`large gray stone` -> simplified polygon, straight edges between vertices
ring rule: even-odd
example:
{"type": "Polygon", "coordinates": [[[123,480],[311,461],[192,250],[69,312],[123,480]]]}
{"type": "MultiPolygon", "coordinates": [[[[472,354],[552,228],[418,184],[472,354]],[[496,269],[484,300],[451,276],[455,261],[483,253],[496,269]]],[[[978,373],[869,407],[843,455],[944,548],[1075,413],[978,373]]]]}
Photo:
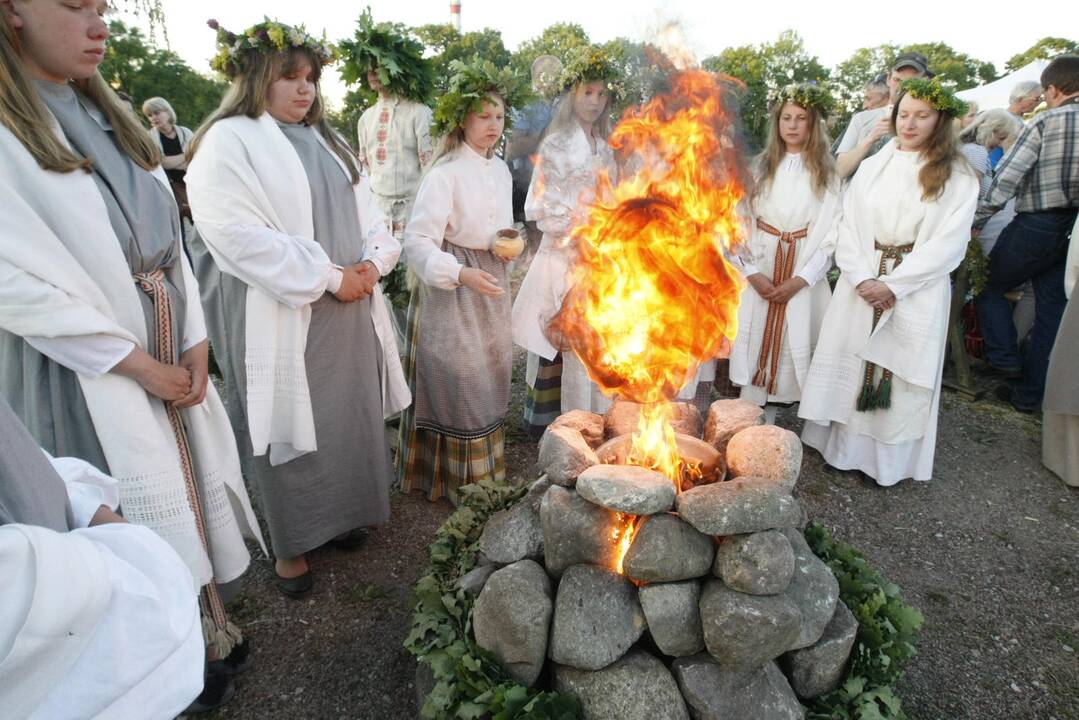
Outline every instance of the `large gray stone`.
{"type": "Polygon", "coordinates": [[[642,518],[623,562],[624,572],[638,582],[671,582],[699,577],[709,573],[714,558],[714,544],[712,538],[701,533],[672,513],[663,513],[642,518]]]}
{"type": "Polygon", "coordinates": [[[801,518],[801,508],[789,493],[772,481],[758,478],[740,478],[734,480],[695,487],[678,495],[676,502],[676,509],[683,519],[705,534],[712,535],[746,534],[777,528],[794,527],[801,518]]]}
{"type": "Polygon", "coordinates": [[[480,548],[485,557],[492,562],[505,565],[527,558],[538,559],[543,557],[543,533],[539,513],[526,497],[510,507],[492,514],[486,524],[480,538],[480,548]]]}
{"type": "Polygon", "coordinates": [[[582,498],[574,491],[556,485],[549,488],[541,503],[540,516],[544,539],[544,553],[546,569],[555,578],[560,577],[567,567],[580,563],[588,563],[611,568],[615,567],[617,559],[617,546],[624,524],[621,514],[596,505],[582,498]]]}
{"type": "Polygon", "coordinates": [[[771,530],[745,535],[737,535],[726,537],[717,550],[713,574],[721,578],[728,587],[739,592],[758,595],[772,595],[782,593],[789,585],[795,569],[794,553],[790,542],[782,532],[771,530]]]}
{"type": "Polygon", "coordinates": [[[719,579],[711,578],[704,584],[700,604],[700,610],[706,646],[710,654],[728,670],[751,670],[777,657],[792,647],[799,636],[801,625],[801,615],[797,606],[785,595],[757,596],[740,593],[725,587],[719,579]]]}
{"type": "Polygon", "coordinates": [[[738,399],[722,399],[713,402],[709,409],[704,427],[703,439],[722,453],[726,452],[729,440],[737,433],[746,428],[756,425],[763,425],[765,418],[763,408],[749,401],[738,399]]]}
{"type": "Polygon", "coordinates": [[[696,580],[669,583],[655,583],[639,588],[639,598],[651,635],[657,646],[665,655],[675,657],[692,655],[703,651],[705,646],[699,610],[700,587],[696,580]]]}
{"type": "Polygon", "coordinates": [[[648,515],[669,511],[673,505],[677,493],[673,482],[661,473],[647,468],[631,465],[611,465],[601,464],[592,466],[581,473],[577,480],[576,489],[581,496],[595,504],[620,512],[638,515],[648,515]]]}
{"type": "Polygon", "coordinates": [[[794,488],[801,469],[803,450],[801,441],[796,433],[773,425],[750,426],[736,433],[727,444],[726,459],[729,477],[752,477],[765,478],[776,482],[789,491],[794,488]]]}
{"type": "Polygon", "coordinates": [[[604,419],[602,415],[582,410],[572,410],[559,416],[548,427],[568,427],[578,430],[591,448],[595,449],[604,442],[604,419]]]}
{"type": "Polygon", "coordinates": [[[597,671],[590,671],[556,665],[554,669],[554,687],[559,692],[574,694],[582,701],[584,720],[689,720],[689,715],[674,678],[661,661],[641,650],[633,650],[612,665],[597,671]]]}
{"type": "Polygon", "coordinates": [[[671,668],[694,720],[803,720],[804,711],[783,675],[772,661],[756,669],[745,671],[726,670],[707,655],[698,655],[693,657],[676,659],[671,668]]]}
{"type": "Polygon", "coordinates": [[[832,619],[819,640],[812,646],[787,653],[780,658],[780,663],[788,677],[794,690],[800,697],[809,699],[836,689],[842,682],[846,673],[846,666],[857,637],[858,623],[854,616],[843,602],[838,602],[832,619]]]}
{"type": "Polygon", "coordinates": [[[571,566],[563,575],[556,596],[548,655],[554,662],[585,670],[597,670],[610,664],[622,656],[641,636],[646,626],[646,621],[637,596],[637,588],[625,577],[611,570],[584,564],[571,566]]]}
{"type": "Polygon", "coordinates": [[[546,655],[552,607],[552,592],[550,579],[538,563],[526,559],[505,567],[492,574],[476,601],[473,610],[473,627],[477,644],[493,653],[515,680],[525,685],[532,685],[540,675],[546,655]]]}
{"type": "Polygon", "coordinates": [[[572,487],[580,473],[587,468],[599,462],[594,450],[589,446],[579,431],[570,427],[547,427],[540,441],[538,452],[538,467],[540,472],[546,474],[550,482],[566,487],[572,487]]]}
{"type": "Polygon", "coordinates": [[[491,575],[501,567],[495,564],[487,563],[478,566],[459,578],[454,585],[459,589],[462,589],[474,596],[478,596],[491,575]]]}
{"type": "MultiPolygon", "coordinates": [[[[604,416],[605,434],[608,439],[637,432],[640,418],[641,404],[623,400],[616,400],[604,416]]],[[[670,404],[671,408],[670,424],[675,432],[699,438],[702,431],[702,420],[699,410],[690,403],[682,402],[675,402],[670,404]]]]}
{"type": "Polygon", "coordinates": [[[529,485],[529,489],[523,501],[527,502],[532,506],[536,513],[539,513],[542,501],[545,494],[552,484],[546,476],[542,476],[529,485]]]}
{"type": "Polygon", "coordinates": [[[788,649],[797,649],[807,647],[818,641],[832,618],[839,595],[838,582],[828,566],[813,553],[801,532],[790,527],[784,531],[793,548],[795,559],[795,571],[785,595],[799,607],[802,617],[801,630],[797,640],[788,649]]]}

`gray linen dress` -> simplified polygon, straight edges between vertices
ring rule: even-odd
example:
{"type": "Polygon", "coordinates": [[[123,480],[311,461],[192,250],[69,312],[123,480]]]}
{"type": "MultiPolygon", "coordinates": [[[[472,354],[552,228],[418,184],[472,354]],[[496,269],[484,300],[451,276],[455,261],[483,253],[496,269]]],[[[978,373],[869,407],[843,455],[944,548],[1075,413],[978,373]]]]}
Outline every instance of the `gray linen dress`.
{"type": "Polygon", "coordinates": [[[74,528],[74,519],[64,483],[6,401],[0,398],[0,526],[11,523],[16,523],[40,526],[59,532],[65,532],[74,528]]]}
{"type": "MultiPolygon", "coordinates": [[[[77,153],[92,160],[92,176],[105,202],[111,224],[119,240],[131,272],[147,272],[163,267],[173,310],[174,348],[181,348],[186,301],[181,267],[178,260],[182,254],[178,213],[170,190],[150,173],[139,166],[118,148],[110,125],[92,102],[67,85],[36,81],[38,93],[58,121],[68,141],[77,153]]],[[[77,457],[108,473],[109,469],[75,373],[35,350],[22,338],[0,330],[0,393],[10,404],[40,446],[53,455],[77,457]]],[[[139,289],[149,344],[147,352],[155,351],[156,331],[152,300],[139,289]]]]}
{"type": "MultiPolygon", "coordinates": [[[[305,355],[318,450],[276,467],[270,465],[266,455],[253,458],[246,417],[245,329],[247,284],[219,270],[196,229],[189,244],[199,281],[211,345],[225,381],[225,403],[233,424],[247,476],[257,487],[260,507],[269,529],[274,555],[289,558],[301,555],[352,529],[388,521],[392,468],[384,429],[379,365],[381,351],[371,316],[371,298],[346,304],[327,293],[313,304],[305,355]]],[[[335,264],[346,265],[359,262],[364,248],[353,187],[332,155],[319,144],[312,127],[278,124],[301,158],[311,189],[314,237],[335,264]]]]}

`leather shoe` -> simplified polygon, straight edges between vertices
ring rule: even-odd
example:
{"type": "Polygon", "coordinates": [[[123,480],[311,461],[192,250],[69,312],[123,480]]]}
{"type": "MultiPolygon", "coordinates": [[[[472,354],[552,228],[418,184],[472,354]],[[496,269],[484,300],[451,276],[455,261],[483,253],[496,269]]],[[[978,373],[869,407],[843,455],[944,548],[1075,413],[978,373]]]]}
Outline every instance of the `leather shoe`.
{"type": "Polygon", "coordinates": [[[1018,412],[1026,414],[1032,414],[1036,412],[1036,408],[1023,406],[1016,404],[1013,399],[1014,395],[1012,386],[1006,383],[997,386],[995,390],[995,396],[1000,400],[1004,402],[1018,412]]]}
{"type": "Polygon", "coordinates": [[[348,532],[329,541],[330,545],[339,550],[346,552],[350,552],[358,550],[365,542],[367,534],[362,528],[356,528],[348,532]]]}
{"type": "Polygon", "coordinates": [[[245,639],[237,643],[225,659],[209,661],[209,672],[223,674],[231,677],[242,673],[249,669],[252,663],[249,642],[245,639]]]}
{"type": "Polygon", "coordinates": [[[279,591],[288,597],[293,599],[297,599],[302,597],[311,591],[313,587],[313,577],[311,571],[307,570],[302,574],[293,578],[284,578],[275,574],[275,583],[279,591]]]}
{"type": "Polygon", "coordinates": [[[218,709],[231,699],[236,689],[230,676],[225,674],[208,669],[205,675],[203,691],[183,712],[184,715],[205,713],[218,709]]]}

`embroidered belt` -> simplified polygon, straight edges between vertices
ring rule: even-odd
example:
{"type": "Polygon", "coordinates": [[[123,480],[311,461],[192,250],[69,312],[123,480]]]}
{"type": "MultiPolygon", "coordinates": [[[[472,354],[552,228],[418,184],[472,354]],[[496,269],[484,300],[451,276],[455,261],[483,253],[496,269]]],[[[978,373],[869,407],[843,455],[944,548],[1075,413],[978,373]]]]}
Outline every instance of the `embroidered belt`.
{"type": "MultiPolygon", "coordinates": [[[[752,380],[753,386],[766,387],[769,394],[774,394],[776,390],[778,365],[780,356],[786,308],[786,303],[769,302],[765,326],[765,331],[755,373],[752,380]]],[[[758,218],[756,222],[757,228],[768,234],[778,237],[772,280],[774,286],[778,286],[793,276],[794,265],[797,254],[797,242],[808,235],[808,227],[792,232],[782,232],[758,218]]]]}
{"type": "MultiPolygon", "coordinates": [[[[886,409],[890,407],[890,397],[893,373],[889,370],[882,368],[880,382],[874,388],[874,381],[877,365],[867,361],[865,371],[863,385],[857,401],[857,410],[861,412],[877,409],[886,409]]],[[[906,255],[913,251],[914,243],[896,246],[883,245],[874,241],[875,250],[882,252],[878,268],[878,278],[888,275],[887,260],[894,260],[892,271],[901,264],[906,255]]],[[[875,307],[872,328],[875,329],[883,313],[882,309],[875,307]]]]}
{"type": "MultiPolygon", "coordinates": [[[[155,315],[156,350],[154,356],[157,361],[166,364],[173,364],[175,353],[171,301],[165,282],[165,271],[159,268],[150,272],[133,274],[133,278],[140,289],[151,298],[155,315]]],[[[241,638],[240,630],[229,622],[224,605],[213,578],[201,589],[200,599],[203,621],[203,632],[208,645],[214,650],[219,658],[225,658],[241,638]]],[[[179,411],[171,402],[165,402],[165,408],[178,450],[189,505],[194,517],[199,538],[207,557],[211,557],[207,535],[205,515],[196,483],[194,465],[191,449],[179,411]]]]}

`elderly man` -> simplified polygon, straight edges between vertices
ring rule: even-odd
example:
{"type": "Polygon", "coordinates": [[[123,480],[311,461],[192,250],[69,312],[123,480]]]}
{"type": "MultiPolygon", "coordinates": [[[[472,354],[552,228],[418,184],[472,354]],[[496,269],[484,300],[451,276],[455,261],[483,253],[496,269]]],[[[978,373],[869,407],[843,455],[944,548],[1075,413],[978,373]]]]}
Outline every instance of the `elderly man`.
{"type": "MultiPolygon", "coordinates": [[[[1043,100],[1041,84],[1037,81],[1022,81],[1014,86],[1009,96],[1009,105],[1007,109],[1021,125],[1025,123],[1025,116],[1034,110],[1043,100]]],[[[989,163],[991,168],[995,168],[1003,156],[1005,151],[1003,147],[999,146],[989,151],[989,163]]]]}
{"type": "Polygon", "coordinates": [[[902,81],[914,77],[925,77],[929,75],[928,60],[923,54],[916,52],[907,52],[897,57],[888,76],[889,102],[879,107],[863,111],[853,116],[840,144],[836,149],[837,155],[837,170],[841,178],[847,179],[853,176],[862,161],[877,152],[891,136],[891,110],[902,81]]]}
{"type": "Polygon", "coordinates": [[[990,254],[988,284],[976,303],[989,365],[997,375],[1019,382],[999,386],[997,395],[1021,412],[1034,412],[1041,406],[1050,351],[1066,304],[1064,278],[1069,239],[1079,207],[1079,142],[1079,55],[1056,57],[1042,73],[1041,84],[1049,110],[1039,115],[1026,126],[995,173],[994,181],[976,214],[973,229],[978,234],[992,215],[1015,196],[1017,215],[1003,231],[990,254]],[[1035,298],[1035,320],[1024,358],[1020,356],[1016,329],[1012,321],[1011,307],[1003,293],[1028,281],[1032,281],[1035,298]]]}
{"type": "Polygon", "coordinates": [[[0,597],[0,716],[16,718],[166,718],[184,711],[203,688],[204,646],[193,577],[175,550],[148,528],[127,524],[114,512],[119,498],[118,484],[85,462],[69,458],[51,459],[39,448],[5,401],[0,399],[0,576],[3,588],[0,597]]]}

